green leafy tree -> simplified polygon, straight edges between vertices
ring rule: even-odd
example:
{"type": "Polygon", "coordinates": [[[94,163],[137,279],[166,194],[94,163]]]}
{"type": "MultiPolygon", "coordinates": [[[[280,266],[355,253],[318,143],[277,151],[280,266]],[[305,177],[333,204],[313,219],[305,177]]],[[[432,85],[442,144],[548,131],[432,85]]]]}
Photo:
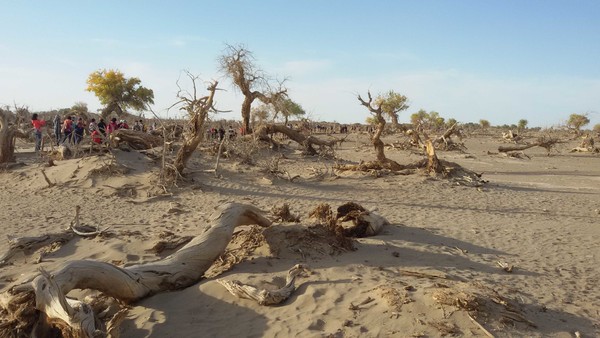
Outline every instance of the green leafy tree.
{"type": "Polygon", "coordinates": [[[518,121],[518,125],[517,125],[519,132],[521,132],[527,127],[528,121],[526,119],[522,119],[518,121]]]}
{"type": "Polygon", "coordinates": [[[409,106],[407,103],[408,100],[406,96],[400,94],[391,90],[386,93],[378,95],[375,99],[374,104],[377,106],[381,107],[382,111],[391,121],[393,126],[396,127],[399,125],[398,120],[398,113],[409,108],[409,106]]]}
{"type": "Polygon", "coordinates": [[[141,80],[134,77],[130,78],[126,78],[123,73],[117,70],[112,70],[101,69],[90,74],[87,80],[87,90],[94,93],[105,107],[102,112],[102,117],[107,117],[113,112],[120,116],[124,114],[130,108],[135,110],[142,111],[146,109],[146,105],[154,103],[154,95],[152,90],[141,86],[141,80]]]}
{"type": "Polygon", "coordinates": [[[417,112],[412,114],[410,118],[411,122],[415,128],[424,127],[429,119],[429,114],[423,109],[421,109],[417,112]]]}
{"type": "Polygon", "coordinates": [[[437,130],[443,128],[445,124],[445,120],[444,118],[440,116],[438,112],[433,111],[429,113],[428,119],[428,123],[431,129],[432,128],[437,130]]]}
{"type": "Polygon", "coordinates": [[[596,124],[595,124],[593,128],[593,131],[598,134],[599,137],[600,135],[600,123],[596,124]]]}
{"type": "Polygon", "coordinates": [[[457,120],[453,118],[449,118],[446,122],[445,126],[446,128],[450,128],[453,125],[459,122],[457,120]]]}
{"type": "Polygon", "coordinates": [[[369,116],[365,119],[365,123],[369,125],[376,126],[378,122],[376,117],[372,116],[369,116]]]}
{"type": "Polygon", "coordinates": [[[576,133],[579,134],[582,127],[590,123],[590,121],[587,115],[588,114],[571,114],[568,121],[567,122],[567,127],[575,129],[576,133]]]}
{"type": "Polygon", "coordinates": [[[284,123],[287,125],[289,119],[293,117],[298,118],[306,114],[305,110],[303,109],[301,105],[288,98],[284,98],[282,97],[274,103],[275,114],[281,113],[284,119],[284,123]]]}
{"type": "Polygon", "coordinates": [[[480,119],[479,123],[482,129],[487,130],[490,126],[491,125],[489,121],[484,119],[480,119]]]}

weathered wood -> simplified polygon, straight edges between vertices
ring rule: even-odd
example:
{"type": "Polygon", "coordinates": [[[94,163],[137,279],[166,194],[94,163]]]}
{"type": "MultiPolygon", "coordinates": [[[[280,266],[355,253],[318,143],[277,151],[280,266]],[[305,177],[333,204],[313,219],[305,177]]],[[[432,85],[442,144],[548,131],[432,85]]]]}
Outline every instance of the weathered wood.
{"type": "Polygon", "coordinates": [[[7,110],[0,108],[0,163],[6,163],[15,161],[14,151],[15,129],[11,122],[13,117],[11,112],[7,110]]]}
{"type": "Polygon", "coordinates": [[[297,264],[288,271],[286,279],[286,284],[281,288],[274,290],[259,289],[253,286],[243,284],[237,280],[226,281],[228,280],[218,279],[217,281],[229,291],[233,295],[239,298],[243,298],[256,300],[261,305],[277,305],[288,299],[295,290],[295,278],[302,272],[308,268],[302,264],[297,264]]]}
{"type": "Polygon", "coordinates": [[[178,150],[174,164],[176,170],[181,175],[189,159],[197,147],[204,137],[204,122],[205,122],[209,112],[214,109],[213,104],[215,93],[217,89],[218,81],[212,82],[208,88],[209,93],[207,96],[200,98],[195,97],[196,90],[195,77],[191,76],[194,87],[194,97],[189,98],[179,95],[180,98],[185,105],[183,109],[187,111],[190,118],[188,125],[188,132],[184,134],[184,140],[180,149],[178,150]]]}
{"type": "MultiPolygon", "coordinates": [[[[108,263],[88,260],[80,260],[65,262],[50,278],[44,273],[24,282],[14,286],[0,296],[0,310],[8,314],[1,320],[17,323],[22,327],[31,329],[40,319],[46,317],[51,325],[59,328],[65,337],[92,337],[104,329],[96,325],[94,314],[83,302],[63,298],[72,289],[89,289],[96,290],[124,302],[132,302],[156,293],[184,288],[198,282],[203,274],[224,251],[231,238],[235,227],[241,225],[257,224],[261,226],[268,226],[272,223],[263,216],[261,210],[249,205],[231,203],[220,206],[210,218],[211,223],[205,232],[195,238],[177,252],[159,261],[121,268],[108,263]],[[31,305],[26,294],[35,294],[36,312],[32,312],[31,305]]],[[[0,326],[0,336],[7,336],[11,330],[0,326]]]]}
{"type": "Polygon", "coordinates": [[[164,142],[162,138],[148,133],[126,129],[119,129],[110,134],[110,139],[114,147],[118,147],[122,143],[126,143],[133,149],[137,150],[141,150],[150,149],[158,146],[162,146],[164,142]]]}
{"type": "Polygon", "coordinates": [[[499,152],[521,151],[524,150],[538,146],[538,144],[537,143],[533,143],[531,144],[519,145],[503,146],[499,146],[498,149],[499,152]]]}
{"type": "Polygon", "coordinates": [[[341,140],[334,140],[326,141],[311,135],[307,135],[283,125],[273,124],[266,124],[257,129],[254,134],[262,141],[273,143],[273,142],[268,135],[280,133],[285,135],[305,148],[306,153],[313,155],[318,153],[313,146],[321,146],[331,148],[341,140]]]}
{"type": "Polygon", "coordinates": [[[431,140],[427,140],[426,143],[426,152],[428,159],[426,170],[430,173],[442,173],[444,172],[444,168],[437,157],[435,150],[435,149],[431,140]]]}

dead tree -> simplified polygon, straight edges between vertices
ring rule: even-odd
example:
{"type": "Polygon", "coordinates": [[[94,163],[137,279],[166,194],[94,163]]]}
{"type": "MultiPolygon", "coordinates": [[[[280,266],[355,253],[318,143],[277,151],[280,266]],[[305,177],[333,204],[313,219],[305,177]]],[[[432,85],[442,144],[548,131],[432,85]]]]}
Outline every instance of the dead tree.
{"type": "Polygon", "coordinates": [[[214,96],[217,89],[218,81],[214,81],[210,83],[207,89],[209,93],[205,97],[197,98],[196,80],[199,79],[187,72],[188,77],[192,80],[193,88],[193,93],[183,94],[181,88],[177,96],[180,100],[177,104],[182,103],[183,107],[181,109],[186,111],[190,118],[187,130],[184,134],[184,140],[182,146],[178,151],[174,163],[175,170],[181,175],[189,159],[201,141],[204,135],[204,124],[210,111],[216,112],[217,110],[214,106],[214,96]]]}
{"type": "Polygon", "coordinates": [[[311,135],[305,135],[300,132],[287,127],[287,126],[275,124],[268,124],[260,126],[256,131],[255,134],[260,140],[272,143],[276,147],[280,146],[268,136],[276,133],[280,133],[285,135],[291,139],[304,147],[306,153],[310,155],[314,155],[318,153],[313,146],[328,147],[326,148],[332,149],[334,145],[342,140],[335,140],[325,141],[311,135]]]}
{"type": "Polygon", "coordinates": [[[384,113],[381,104],[376,104],[375,103],[376,107],[374,106],[372,97],[370,91],[368,93],[368,101],[366,101],[358,94],[358,99],[361,104],[366,107],[376,120],[377,124],[376,123],[377,128],[375,132],[371,137],[371,140],[375,150],[376,154],[377,161],[384,167],[391,170],[401,170],[405,168],[396,162],[386,157],[384,151],[384,144],[381,140],[381,136],[384,130],[386,122],[383,116],[384,113]]]}
{"type": "Polygon", "coordinates": [[[13,114],[9,110],[0,108],[0,164],[14,162],[15,158],[14,153],[15,143],[15,129],[13,124],[11,124],[13,118],[13,114]]]}
{"type": "Polygon", "coordinates": [[[234,46],[228,45],[224,54],[219,59],[221,71],[231,78],[234,84],[241,92],[244,96],[241,109],[241,113],[243,120],[243,125],[247,133],[251,133],[250,123],[251,107],[252,103],[257,99],[266,104],[270,104],[277,101],[281,98],[287,96],[287,89],[282,85],[285,80],[278,83],[278,88],[274,89],[270,89],[269,81],[266,75],[256,67],[252,53],[242,46],[234,46]]]}
{"type": "Polygon", "coordinates": [[[152,148],[163,145],[163,140],[162,138],[148,133],[126,129],[119,129],[110,134],[110,139],[114,147],[118,147],[120,143],[127,143],[132,149],[139,150],[151,149],[152,148]]]}
{"type": "Polygon", "coordinates": [[[105,295],[126,303],[133,302],[157,293],[184,288],[198,282],[204,273],[223,252],[231,239],[235,228],[240,225],[252,225],[268,226],[272,223],[263,216],[260,210],[250,205],[230,203],[220,206],[210,218],[211,223],[207,230],[173,254],[159,261],[122,268],[108,263],[88,260],[68,261],[51,275],[43,271],[38,275],[12,287],[0,295],[0,337],[25,336],[47,337],[54,330],[59,329],[63,337],[91,337],[104,336],[107,330],[89,305],[79,300],[64,297],[72,289],[89,289],[99,291],[105,295]]]}
{"type": "Polygon", "coordinates": [[[520,151],[524,150],[538,146],[545,148],[549,154],[552,149],[559,143],[565,143],[557,138],[549,137],[540,137],[536,142],[528,144],[521,145],[503,146],[499,146],[498,149],[499,152],[503,152],[520,151]]]}
{"type": "Polygon", "coordinates": [[[451,127],[446,130],[443,134],[433,140],[433,144],[437,149],[448,150],[465,148],[464,144],[456,142],[452,140],[452,136],[456,136],[460,140],[462,140],[463,136],[460,130],[457,123],[454,123],[451,127]]]}

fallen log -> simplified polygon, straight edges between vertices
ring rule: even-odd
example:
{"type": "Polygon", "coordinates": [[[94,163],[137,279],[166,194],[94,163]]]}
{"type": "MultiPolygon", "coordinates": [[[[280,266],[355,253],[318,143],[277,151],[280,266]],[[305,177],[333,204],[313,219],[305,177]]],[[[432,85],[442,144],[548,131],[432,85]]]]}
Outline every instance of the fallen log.
{"type": "Polygon", "coordinates": [[[499,146],[498,151],[501,152],[520,151],[528,149],[537,146],[545,148],[550,154],[551,149],[560,143],[564,143],[565,142],[555,138],[549,137],[540,137],[536,142],[528,144],[521,145],[503,146],[499,146]]]}
{"type": "Polygon", "coordinates": [[[137,150],[143,150],[153,148],[158,146],[162,146],[164,142],[162,138],[148,133],[126,129],[119,129],[110,134],[110,139],[114,147],[118,147],[122,143],[127,143],[132,149],[137,150]]]}
{"type": "Polygon", "coordinates": [[[282,125],[272,124],[267,124],[258,128],[254,133],[261,141],[265,141],[275,145],[277,144],[268,136],[276,133],[280,133],[285,135],[292,140],[303,146],[307,154],[314,155],[318,153],[313,146],[327,147],[332,150],[335,145],[344,140],[336,140],[338,139],[327,141],[323,140],[311,135],[305,135],[300,132],[282,125]]]}
{"type": "MultiPolygon", "coordinates": [[[[203,274],[224,251],[232,236],[234,228],[240,225],[257,224],[261,226],[268,226],[272,223],[263,216],[261,210],[249,205],[231,203],[220,206],[210,218],[211,224],[205,231],[175,253],[163,259],[154,262],[121,268],[108,263],[88,260],[69,261],[51,275],[44,273],[15,285],[0,295],[0,337],[16,336],[30,336],[34,327],[60,330],[63,337],[95,337],[106,333],[103,323],[98,320],[88,305],[81,301],[64,297],[73,289],[89,289],[99,291],[122,302],[133,302],[156,293],[184,288],[198,282],[203,274]]],[[[36,336],[47,336],[48,332],[36,332],[36,336]]]]}

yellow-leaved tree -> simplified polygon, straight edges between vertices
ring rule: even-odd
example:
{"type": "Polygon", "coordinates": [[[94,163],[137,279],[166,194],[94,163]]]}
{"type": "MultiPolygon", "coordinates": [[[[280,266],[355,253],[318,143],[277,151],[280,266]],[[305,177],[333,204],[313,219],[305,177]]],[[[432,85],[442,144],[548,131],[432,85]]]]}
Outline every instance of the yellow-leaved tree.
{"type": "Polygon", "coordinates": [[[86,90],[94,93],[105,107],[102,111],[102,116],[106,118],[112,113],[116,113],[119,116],[123,115],[129,108],[140,111],[146,110],[146,104],[153,104],[154,95],[152,90],[141,86],[141,80],[134,77],[130,78],[126,78],[123,73],[118,70],[106,69],[101,69],[90,74],[87,80],[87,86],[86,90]]]}

